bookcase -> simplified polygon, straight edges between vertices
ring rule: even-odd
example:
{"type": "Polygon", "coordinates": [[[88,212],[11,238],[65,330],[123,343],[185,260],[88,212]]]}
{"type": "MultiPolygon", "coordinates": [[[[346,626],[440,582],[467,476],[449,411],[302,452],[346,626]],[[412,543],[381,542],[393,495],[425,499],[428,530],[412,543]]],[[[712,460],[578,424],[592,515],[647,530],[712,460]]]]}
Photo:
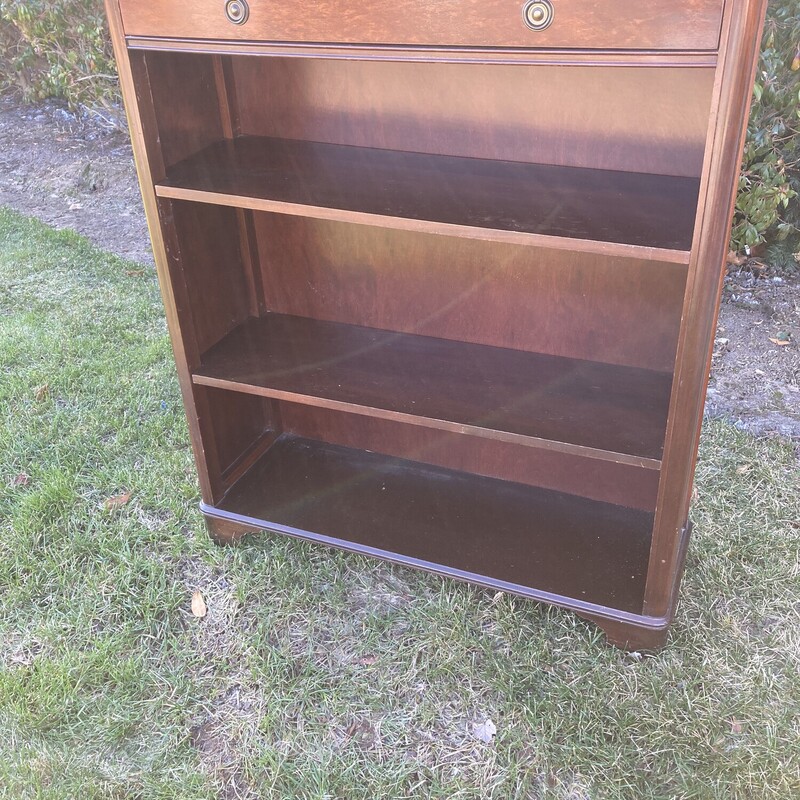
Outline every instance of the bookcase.
{"type": "Polygon", "coordinates": [[[531,0],[373,0],[303,4],[288,0],[107,0],[107,9],[209,531],[221,543],[264,529],[368,554],[570,609],[601,626],[610,642],[628,648],[659,648],[673,618],[690,529],[688,509],[731,216],[765,0],[531,0]]]}

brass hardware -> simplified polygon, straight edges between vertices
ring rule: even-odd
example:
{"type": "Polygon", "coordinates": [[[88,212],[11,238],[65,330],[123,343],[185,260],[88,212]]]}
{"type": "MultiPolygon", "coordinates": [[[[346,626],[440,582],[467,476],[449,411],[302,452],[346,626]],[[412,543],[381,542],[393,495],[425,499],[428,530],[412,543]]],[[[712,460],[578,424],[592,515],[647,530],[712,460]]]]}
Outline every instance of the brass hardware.
{"type": "Polygon", "coordinates": [[[538,31],[546,29],[552,23],[554,16],[554,9],[550,0],[531,0],[523,7],[523,18],[527,26],[532,29],[538,31]]]}
{"type": "Polygon", "coordinates": [[[225,7],[225,12],[228,19],[232,24],[242,25],[247,22],[249,15],[249,8],[247,0],[227,0],[225,7]]]}

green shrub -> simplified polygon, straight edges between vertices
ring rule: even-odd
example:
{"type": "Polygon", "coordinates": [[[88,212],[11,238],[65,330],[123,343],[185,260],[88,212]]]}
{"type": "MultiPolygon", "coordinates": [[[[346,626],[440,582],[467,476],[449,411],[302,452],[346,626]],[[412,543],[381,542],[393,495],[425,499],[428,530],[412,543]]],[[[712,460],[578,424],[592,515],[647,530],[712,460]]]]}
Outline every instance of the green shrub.
{"type": "MultiPolygon", "coordinates": [[[[771,0],[769,7],[754,91],[754,98],[740,179],[732,237],[732,247],[737,250],[767,241],[772,243],[769,252],[776,257],[781,253],[790,257],[792,252],[800,249],[800,205],[797,200],[800,189],[800,26],[800,2],[796,0],[771,0]]],[[[788,261],[778,266],[789,266],[788,261]]]]}
{"type": "Polygon", "coordinates": [[[66,100],[72,107],[104,105],[118,101],[118,84],[111,46],[106,25],[102,0],[0,0],[0,87],[17,90],[26,102],[55,97],[66,100]]]}

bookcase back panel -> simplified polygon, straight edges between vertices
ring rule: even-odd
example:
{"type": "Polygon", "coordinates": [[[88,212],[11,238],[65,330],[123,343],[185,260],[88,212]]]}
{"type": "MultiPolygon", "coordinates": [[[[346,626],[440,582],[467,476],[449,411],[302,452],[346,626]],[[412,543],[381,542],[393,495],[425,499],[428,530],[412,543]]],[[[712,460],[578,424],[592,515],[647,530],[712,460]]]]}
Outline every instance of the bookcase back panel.
{"type": "Polygon", "coordinates": [[[706,137],[714,70],[708,69],[495,65],[236,57],[232,58],[240,133],[421,152],[696,177],[700,174],[706,137]]]}
{"type": "Polygon", "coordinates": [[[269,311],[366,326],[671,372],[674,361],[687,268],[681,265],[463,239],[259,212],[254,215],[265,307],[269,311]]]}
{"type": "Polygon", "coordinates": [[[284,431],[317,440],[501,479],[554,490],[651,512],[655,508],[659,471],[498,441],[423,428],[407,424],[292,403],[281,402],[280,415],[284,431]]]}

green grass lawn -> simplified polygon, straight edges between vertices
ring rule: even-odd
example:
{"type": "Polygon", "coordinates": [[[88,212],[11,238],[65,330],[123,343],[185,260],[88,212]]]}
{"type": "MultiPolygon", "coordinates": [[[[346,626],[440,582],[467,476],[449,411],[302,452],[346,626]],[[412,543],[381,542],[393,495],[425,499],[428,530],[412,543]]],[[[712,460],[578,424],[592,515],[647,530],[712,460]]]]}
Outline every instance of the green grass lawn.
{"type": "Polygon", "coordinates": [[[608,798],[800,798],[800,498],[796,457],[787,443],[753,439],[721,421],[710,422],[704,431],[693,514],[695,529],[677,621],[667,649],[655,656],[622,653],[605,645],[600,632],[571,614],[347,554],[267,535],[249,538],[239,548],[219,549],[208,542],[197,506],[199,496],[155,278],[150,271],[97,250],[81,239],[0,209],[0,798],[331,798],[372,800],[390,798],[569,798],[573,800],[608,798]],[[487,745],[473,737],[473,725],[489,718],[497,725],[497,738],[487,745]],[[192,592],[202,590],[210,613],[200,621],[189,612],[192,592]],[[129,492],[129,503],[106,502],[129,492]]]}

